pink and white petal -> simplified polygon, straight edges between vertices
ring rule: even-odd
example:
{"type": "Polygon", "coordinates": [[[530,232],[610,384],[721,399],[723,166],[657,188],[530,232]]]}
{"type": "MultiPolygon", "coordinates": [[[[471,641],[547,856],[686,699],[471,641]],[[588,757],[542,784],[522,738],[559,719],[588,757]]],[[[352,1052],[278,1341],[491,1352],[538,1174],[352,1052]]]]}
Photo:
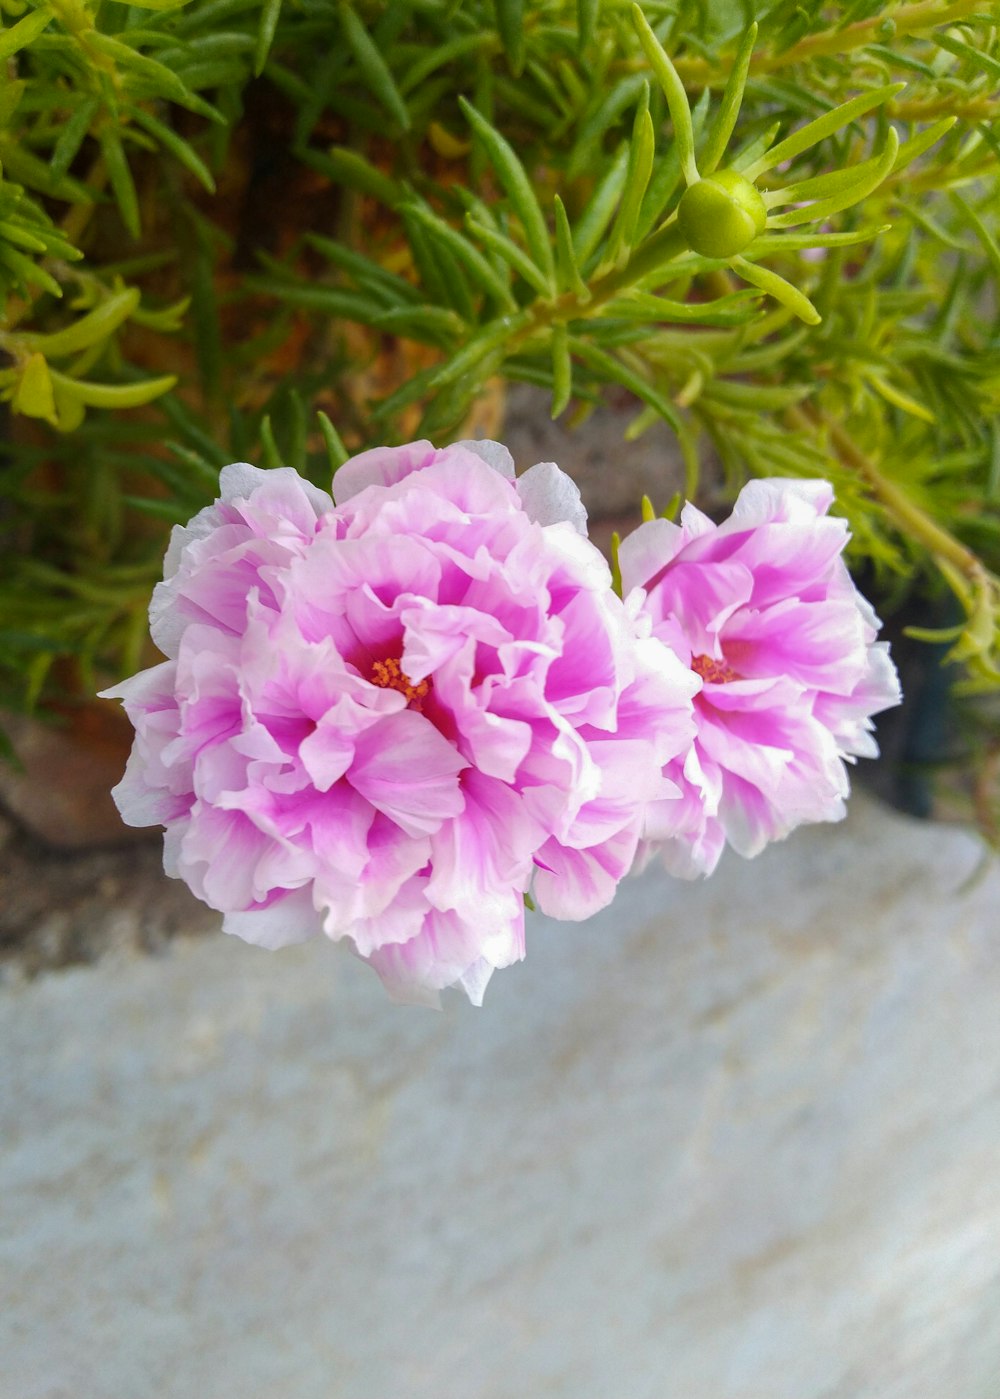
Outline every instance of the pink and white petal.
{"type": "Polygon", "coordinates": [[[163,578],[166,583],[177,573],[184,554],[189,545],[208,537],[221,527],[226,521],[224,514],[220,511],[217,502],[203,508],[185,525],[173,524],[164,560],[163,578]]]}
{"type": "Polygon", "coordinates": [[[270,797],[271,826],[261,812],[253,811],[255,823],[278,838],[293,838],[308,830],[310,844],[314,854],[317,882],[335,875],[346,881],[348,889],[355,890],[370,859],[369,837],[376,815],[371,805],[344,780],[322,794],[309,790],[285,796],[270,797]]]}
{"type": "Polygon", "coordinates": [[[600,771],[590,755],[588,745],[578,731],[553,710],[548,721],[532,723],[534,740],[518,771],[517,784],[529,813],[543,827],[559,837],[567,831],[584,803],[597,797],[600,790],[600,771]]]}
{"type": "Polygon", "coordinates": [[[464,439],[452,444],[453,448],[466,451],[478,457],[507,480],[513,482],[515,478],[515,466],[509,450],[501,443],[488,439],[464,439]]]}
{"type": "Polygon", "coordinates": [[[164,833],[163,866],[167,877],[178,879],[186,879],[181,869],[181,848],[187,825],[187,819],[183,818],[168,825],[164,833]]]}
{"type": "Polygon", "coordinates": [[[346,777],[352,786],[375,807],[393,820],[410,836],[429,835],[438,829],[442,821],[460,814],[464,801],[457,774],[469,764],[423,715],[408,710],[382,720],[357,738],[355,762],[346,777]]]}
{"type": "Polygon", "coordinates": [[[391,898],[375,913],[356,917],[347,928],[342,928],[339,920],[335,923],[328,916],[326,926],[327,934],[336,940],[343,936],[350,938],[358,955],[366,959],[383,948],[409,943],[420,935],[429,911],[424,889],[426,881],[421,877],[408,877],[395,890],[391,898]],[[332,927],[341,928],[337,933],[330,931],[332,927]]]}
{"type": "Polygon", "coordinates": [[[324,717],[312,733],[299,746],[299,758],[315,789],[323,794],[336,782],[346,774],[354,759],[355,744],[353,739],[335,719],[332,723],[324,717]]]}
{"type": "Polygon", "coordinates": [[[677,525],[665,519],[655,519],[637,526],[621,543],[618,553],[624,595],[628,595],[635,588],[649,589],[682,548],[685,541],[684,531],[677,525]]]}
{"type": "MultiPolygon", "coordinates": [[[[561,522],[544,527],[529,526],[527,532],[506,561],[512,575],[522,572],[526,581],[538,575],[540,561],[544,561],[548,596],[556,599],[565,594],[584,589],[603,599],[610,588],[611,576],[609,565],[601,553],[589,539],[582,536],[569,524],[561,522]]],[[[612,592],[612,597],[616,603],[620,601],[612,592]]]]}
{"type": "Polygon", "coordinates": [[[345,462],[336,471],[333,483],[333,496],[338,507],[371,486],[391,487],[412,473],[424,469],[437,457],[437,451],[428,440],[420,440],[406,445],[394,448],[377,447],[356,455],[345,462]]]}
{"type": "Polygon", "coordinates": [[[575,848],[591,847],[615,837],[625,828],[642,820],[643,811],[648,803],[658,801],[671,794],[674,785],[653,759],[649,743],[639,739],[612,739],[589,743],[591,757],[599,767],[601,780],[599,796],[583,805],[570,826],[561,837],[562,843],[575,848]]]}
{"type": "Polygon", "coordinates": [[[403,627],[402,668],[409,678],[417,683],[432,674],[466,648],[472,650],[470,643],[480,643],[496,649],[511,641],[510,634],[500,621],[488,613],[465,606],[437,604],[429,599],[415,598],[398,615],[403,627]]]}
{"type": "Polygon", "coordinates": [[[230,526],[205,541],[205,558],[195,560],[186,555],[181,568],[173,577],[154,588],[149,611],[151,637],[165,655],[175,656],[187,631],[194,624],[208,624],[234,636],[240,636],[246,627],[248,598],[255,588],[264,591],[273,610],[275,600],[263,577],[270,571],[278,573],[289,563],[289,549],[280,540],[252,538],[244,529],[239,545],[209,555],[207,545],[214,549],[226,542],[224,538],[230,526]]]}
{"type": "Polygon", "coordinates": [[[480,958],[467,969],[454,984],[464,991],[471,1004],[478,1008],[482,1006],[486,988],[496,968],[485,958],[480,958]]]}
{"type": "Polygon", "coordinates": [[[699,726],[698,747],[701,755],[710,763],[716,764],[727,773],[734,773],[759,789],[775,792],[796,755],[798,743],[810,741],[807,724],[800,724],[793,734],[783,715],[772,711],[752,711],[735,710],[726,712],[714,710],[709,717],[706,711],[699,726]]]}
{"type": "Polygon", "coordinates": [[[481,927],[466,923],[453,913],[430,912],[418,936],[406,943],[382,947],[369,958],[392,998],[409,1003],[438,1006],[440,989],[461,984],[475,1004],[480,1004],[493,965],[508,965],[523,957],[523,904],[505,927],[491,930],[492,947],[499,950],[498,961],[483,956],[481,927]]]}
{"type": "Polygon", "coordinates": [[[680,527],[683,531],[685,538],[689,542],[707,537],[714,538],[717,533],[717,527],[712,519],[690,502],[686,502],[682,509],[680,517],[680,527]]]}
{"type": "Polygon", "coordinates": [[[250,770],[254,762],[236,750],[231,742],[224,741],[204,746],[194,757],[193,776],[193,791],[201,802],[213,806],[224,806],[230,809],[238,808],[250,781],[250,770]]]}
{"type": "Polygon", "coordinates": [[[751,600],[754,582],[752,572],[737,561],[710,561],[694,564],[682,558],[664,574],[655,592],[652,609],[655,624],[663,618],[670,617],[676,622],[687,639],[694,654],[716,656],[720,638],[726,634],[727,625],[734,614],[751,600]]]}
{"type": "Polygon", "coordinates": [[[680,783],[672,778],[664,778],[669,785],[660,798],[646,806],[643,813],[642,840],[647,843],[668,841],[679,835],[692,833],[700,829],[705,820],[705,806],[697,789],[687,782],[680,783]]]}
{"type": "Polygon", "coordinates": [[[539,525],[546,526],[566,522],[579,534],[587,538],[587,514],[578,485],[553,462],[542,462],[534,465],[517,478],[516,485],[523,509],[530,520],[539,525]]]}
{"type": "Polygon", "coordinates": [[[699,827],[655,846],[655,850],[668,872],[675,877],[690,880],[707,877],[713,873],[718,864],[726,844],[725,832],[719,820],[714,817],[706,817],[699,827]]]}
{"type": "MultiPolygon", "coordinates": [[[[368,837],[368,856],[353,903],[359,918],[377,918],[400,901],[400,891],[407,890],[410,903],[427,910],[425,871],[431,857],[431,846],[429,837],[414,838],[406,835],[388,818],[376,813],[368,837]]],[[[385,933],[378,940],[398,940],[385,933]]]]}
{"type": "Polygon", "coordinates": [[[488,523],[491,530],[506,515],[514,516],[524,523],[519,501],[514,484],[482,461],[477,455],[461,449],[449,448],[438,453],[436,459],[421,477],[419,494],[411,496],[411,505],[420,505],[430,521],[440,508],[438,500],[477,522],[470,537],[477,538],[481,520],[488,523]]]}
{"type": "Polygon", "coordinates": [[[752,607],[740,611],[727,625],[723,645],[725,658],[736,671],[745,676],[786,676],[799,682],[802,686],[847,695],[854,689],[867,666],[867,650],[860,619],[855,607],[849,601],[804,603],[793,596],[760,611],[752,607]]]}
{"type": "Polygon", "coordinates": [[[149,765],[141,740],[136,738],[122,778],[112,790],[111,795],[125,824],[131,827],[167,824],[183,817],[191,807],[193,796],[189,793],[176,793],[165,787],[149,785],[149,765]]]}
{"type": "Polygon", "coordinates": [[[833,488],[829,482],[818,479],[776,478],[750,480],[741,490],[734,503],[731,517],[722,528],[735,532],[771,522],[787,522],[810,525],[829,510],[834,498],[833,488]]]}
{"type": "Polygon", "coordinates": [[[431,839],[431,873],[427,888],[427,900],[440,911],[455,910],[461,917],[474,920],[478,917],[488,924],[502,918],[511,905],[512,890],[518,897],[527,888],[531,874],[533,853],[544,837],[544,830],[527,811],[521,798],[503,782],[489,779],[473,768],[464,772],[461,782],[466,805],[460,818],[444,823],[431,839]]]}
{"type": "Polygon", "coordinates": [[[269,536],[291,534],[307,539],[313,537],[318,520],[334,509],[331,496],[301,476],[292,468],[274,468],[257,473],[257,484],[250,494],[241,489],[244,483],[234,480],[231,491],[228,474],[233,468],[224,468],[220,477],[222,495],[243,517],[255,532],[269,536]]]}
{"type": "Polygon", "coordinates": [[[755,576],[751,606],[763,609],[783,600],[798,598],[804,601],[823,601],[837,594],[843,603],[853,603],[852,588],[831,588],[831,579],[843,569],[841,554],[848,540],[847,522],[837,517],[819,517],[807,525],[777,524],[763,525],[743,536],[733,557],[746,565],[755,576]]]}
{"type": "Polygon", "coordinates": [[[622,831],[612,838],[590,849],[568,849],[550,837],[534,857],[537,867],[533,884],[534,896],[541,910],[552,917],[576,921],[586,919],[610,904],[620,881],[631,868],[634,861],[638,842],[638,832],[637,828],[622,831]]]}
{"type": "Polygon", "coordinates": [[[337,633],[336,620],[346,618],[350,628],[343,636],[349,657],[351,635],[374,654],[399,636],[398,605],[401,596],[436,597],[442,568],[425,541],[407,536],[397,538],[369,535],[359,539],[338,539],[327,531],[317,538],[306,557],[291,562],[288,571],[291,588],[290,606],[297,628],[307,641],[320,642],[337,633]]]}
{"type": "Polygon", "coordinates": [[[151,711],[176,709],[177,705],[174,691],[176,672],[176,660],[167,660],[141,671],[125,680],[97,693],[100,698],[121,699],[126,713],[133,722],[139,717],[151,711]]]}
{"type": "Polygon", "coordinates": [[[481,695],[469,690],[462,700],[454,699],[449,707],[458,731],[456,739],[457,746],[473,767],[488,777],[511,783],[515,781],[520,767],[531,747],[533,735],[531,725],[523,720],[494,714],[480,705],[481,695]]]}
{"type": "Polygon", "coordinates": [[[192,809],[180,843],[178,866],[182,877],[199,897],[211,907],[224,911],[244,910],[260,900],[268,891],[258,889],[255,879],[257,864],[270,845],[270,840],[243,812],[219,810],[197,801],[192,809]]]}
{"type": "Polygon", "coordinates": [[[899,704],[902,698],[899,675],[890,655],[888,642],[878,642],[869,647],[865,674],[850,696],[851,704],[862,704],[869,715],[876,714],[899,704]]]}
{"type": "Polygon", "coordinates": [[[308,941],[322,932],[322,920],[314,908],[309,887],[282,891],[274,898],[243,911],[226,913],[223,922],[223,931],[259,947],[274,950],[308,941]]]}
{"type": "Polygon", "coordinates": [[[729,772],[726,777],[718,818],[725,832],[728,843],[744,858],[754,858],[771,842],[785,838],[797,823],[791,813],[779,812],[757,785],[729,772]]]}
{"type": "Polygon", "coordinates": [[[564,635],[561,652],[549,665],[545,686],[546,700],[578,727],[587,724],[604,729],[613,729],[616,725],[617,703],[622,683],[632,678],[627,659],[634,643],[629,635],[624,611],[610,592],[604,595],[580,591],[575,593],[559,611],[559,620],[563,623],[564,635]]]}

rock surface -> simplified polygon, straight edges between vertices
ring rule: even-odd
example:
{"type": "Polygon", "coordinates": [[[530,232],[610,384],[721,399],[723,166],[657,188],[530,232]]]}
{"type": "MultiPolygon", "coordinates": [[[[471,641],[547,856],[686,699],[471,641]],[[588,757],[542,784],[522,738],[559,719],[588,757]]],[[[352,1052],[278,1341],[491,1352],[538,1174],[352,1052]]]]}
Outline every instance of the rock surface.
{"type": "Polygon", "coordinates": [[[219,916],[204,907],[181,882],[164,877],[161,828],[130,833],[145,837],[127,846],[71,851],[49,848],[7,819],[0,808],[0,986],[45,971],[132,950],[155,952],[180,931],[189,934],[218,929],[219,916]]]}
{"type": "Polygon", "coordinates": [[[6,1399],[739,1399],[998,1399],[1000,1380],[1000,869],[962,889],[980,857],[974,838],[892,816],[860,794],[844,826],[803,831],[750,864],[731,858],[708,884],[682,885],[654,872],[625,886],[611,910],[581,926],[532,920],[527,963],[497,976],[480,1012],[453,998],[442,1015],[391,1005],[365,967],[325,943],[271,955],[222,937],[173,942],[158,958],[125,955],[0,989],[0,1391],[6,1399]]]}

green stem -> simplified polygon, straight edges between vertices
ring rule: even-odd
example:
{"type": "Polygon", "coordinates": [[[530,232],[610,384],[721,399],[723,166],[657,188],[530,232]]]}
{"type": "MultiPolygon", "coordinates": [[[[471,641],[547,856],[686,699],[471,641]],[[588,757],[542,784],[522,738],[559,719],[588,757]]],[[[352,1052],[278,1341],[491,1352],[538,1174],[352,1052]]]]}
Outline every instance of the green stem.
{"type": "Polygon", "coordinates": [[[826,428],[831,443],[842,462],[853,469],[862,478],[874,497],[880,502],[901,530],[916,539],[935,558],[953,567],[976,588],[987,587],[989,575],[981,560],[949,532],[939,525],[898,486],[884,475],[875,464],[857,445],[843,427],[827,418],[814,416],[797,407],[789,411],[789,419],[800,429],[826,428]]]}
{"type": "MultiPolygon", "coordinates": [[[[751,60],[750,72],[754,74],[769,73],[820,57],[844,54],[873,41],[877,30],[887,16],[883,12],[838,29],[830,29],[806,36],[788,49],[776,54],[760,52],[751,60]]],[[[942,6],[938,0],[918,0],[918,3],[901,6],[890,14],[897,37],[924,29],[951,24],[981,9],[981,0],[955,0],[942,6]]],[[[714,59],[710,62],[700,57],[681,56],[674,60],[674,65],[687,87],[723,87],[731,65],[714,59]]],[[[647,66],[644,61],[639,60],[627,66],[641,69],[647,66]]]]}
{"type": "Polygon", "coordinates": [[[555,323],[594,316],[601,307],[675,256],[690,251],[676,220],[672,219],[648,237],[636,250],[623,267],[609,270],[590,285],[587,300],[572,290],[548,301],[537,301],[531,309],[528,323],[508,342],[510,354],[539,332],[555,323]]]}

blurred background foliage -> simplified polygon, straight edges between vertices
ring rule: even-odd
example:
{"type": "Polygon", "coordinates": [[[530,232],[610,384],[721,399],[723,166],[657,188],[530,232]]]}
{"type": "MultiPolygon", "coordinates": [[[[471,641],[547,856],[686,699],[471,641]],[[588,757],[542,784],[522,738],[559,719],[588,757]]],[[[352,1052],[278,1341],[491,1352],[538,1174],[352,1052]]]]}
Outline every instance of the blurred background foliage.
{"type": "Polygon", "coordinates": [[[789,0],[622,0],[139,0],[0,0],[0,392],[6,415],[0,512],[0,708],[26,709],[93,692],[100,674],[130,672],[148,660],[145,611],[170,527],[213,499],[219,466],[234,459],[293,466],[324,486],[346,452],[425,435],[439,442],[468,433],[479,402],[515,380],[540,385],[575,428],[608,391],[635,399],[628,439],[662,418],[679,438],[692,498],[709,453],[720,459],[732,490],[749,474],[829,477],[853,532],[852,555],[883,610],[902,607],[968,691],[1000,687],[1000,181],[1000,7],[988,0],[802,5],[789,0]]]}

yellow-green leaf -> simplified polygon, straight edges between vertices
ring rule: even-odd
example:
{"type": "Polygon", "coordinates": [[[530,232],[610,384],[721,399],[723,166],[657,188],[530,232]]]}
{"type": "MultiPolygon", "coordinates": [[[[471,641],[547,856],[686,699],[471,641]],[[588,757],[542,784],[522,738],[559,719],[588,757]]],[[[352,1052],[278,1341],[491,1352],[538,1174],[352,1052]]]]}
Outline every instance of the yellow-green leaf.
{"type": "Polygon", "coordinates": [[[140,292],[135,288],[128,288],[111,296],[66,329],[48,334],[32,334],[21,337],[27,347],[44,354],[49,358],[59,358],[78,353],[110,335],[133,313],[140,301],[140,292]]]}
{"type": "Polygon", "coordinates": [[[26,416],[43,419],[55,424],[56,420],[55,403],[52,377],[45,357],[37,352],[30,355],[27,359],[13,398],[13,409],[26,416]]]}
{"type": "Polygon", "coordinates": [[[57,390],[62,389],[78,398],[80,402],[87,406],[115,409],[123,409],[141,406],[169,391],[177,383],[177,375],[167,375],[135,383],[113,385],[73,379],[51,369],[52,382],[57,390]]]}
{"type": "Polygon", "coordinates": [[[47,26],[53,15],[52,9],[47,6],[43,6],[20,20],[10,28],[0,32],[0,62],[4,62],[11,56],[31,43],[47,26]]]}

